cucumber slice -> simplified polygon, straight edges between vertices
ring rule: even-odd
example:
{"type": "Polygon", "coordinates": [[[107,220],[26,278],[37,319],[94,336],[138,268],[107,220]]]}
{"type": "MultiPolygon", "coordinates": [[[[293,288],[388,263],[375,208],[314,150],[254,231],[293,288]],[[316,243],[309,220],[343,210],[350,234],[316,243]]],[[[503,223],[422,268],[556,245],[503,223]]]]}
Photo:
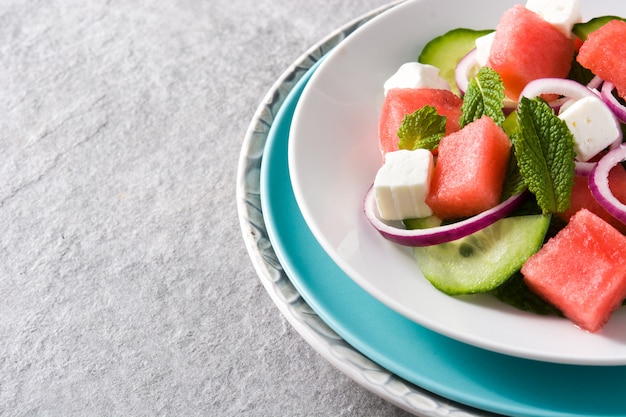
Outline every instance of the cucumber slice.
{"type": "Polygon", "coordinates": [[[585,41],[589,34],[603,26],[610,21],[615,19],[620,20],[625,20],[624,18],[610,15],[596,17],[586,22],[578,23],[574,24],[572,28],[572,32],[579,38],[583,41],[585,41]]]}
{"type": "Polygon", "coordinates": [[[455,241],[438,245],[414,248],[417,264],[428,281],[436,288],[449,295],[456,295],[489,292],[499,286],[520,269],[524,262],[541,247],[550,223],[551,216],[539,214],[505,218],[471,235],[455,241]]]}
{"type": "Polygon", "coordinates": [[[418,58],[418,62],[435,66],[440,69],[440,76],[447,81],[454,93],[459,94],[460,92],[456,84],[455,75],[455,69],[460,60],[469,52],[475,48],[475,40],[494,31],[492,30],[476,30],[464,28],[457,28],[433,39],[426,44],[418,58]]]}
{"type": "Polygon", "coordinates": [[[507,136],[512,137],[517,131],[519,127],[519,120],[517,112],[511,112],[505,119],[502,125],[503,129],[507,135],[507,136]]]}
{"type": "Polygon", "coordinates": [[[431,216],[423,218],[407,219],[403,220],[405,227],[410,230],[421,229],[425,229],[440,226],[443,221],[436,216],[431,214],[431,216]]]}

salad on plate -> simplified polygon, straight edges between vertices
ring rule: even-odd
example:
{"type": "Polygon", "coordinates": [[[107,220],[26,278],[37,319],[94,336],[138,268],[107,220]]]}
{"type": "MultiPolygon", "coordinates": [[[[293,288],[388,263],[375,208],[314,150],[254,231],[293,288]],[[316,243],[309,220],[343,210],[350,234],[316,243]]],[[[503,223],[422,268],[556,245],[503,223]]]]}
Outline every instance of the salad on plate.
{"type": "Polygon", "coordinates": [[[626,52],[620,43],[626,36],[626,20],[616,16],[601,16],[583,22],[577,0],[529,0],[505,10],[495,29],[453,29],[427,42],[416,61],[405,63],[384,83],[378,136],[383,161],[363,202],[366,217],[382,236],[396,243],[412,247],[421,273],[435,288],[449,295],[488,293],[513,306],[536,313],[563,315],[586,332],[599,332],[626,297],[626,170],[622,164],[626,157],[622,131],[626,120],[626,52]]]}

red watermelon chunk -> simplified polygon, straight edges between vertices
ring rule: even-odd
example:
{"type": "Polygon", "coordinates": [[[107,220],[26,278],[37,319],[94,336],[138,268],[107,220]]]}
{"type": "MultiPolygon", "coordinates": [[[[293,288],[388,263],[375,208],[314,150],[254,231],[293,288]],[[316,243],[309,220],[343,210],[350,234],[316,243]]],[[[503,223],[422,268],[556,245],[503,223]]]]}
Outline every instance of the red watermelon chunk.
{"type": "Polygon", "coordinates": [[[461,116],[462,99],[450,91],[441,89],[420,88],[420,89],[399,88],[389,90],[384,101],[379,122],[379,145],[382,153],[397,151],[399,139],[397,132],[405,116],[428,105],[434,106],[440,116],[446,116],[446,134],[459,130],[459,120],[461,116]]]}
{"type": "Polygon", "coordinates": [[[626,297],[626,237],[599,217],[588,210],[582,209],[571,218],[567,226],[551,239],[525,263],[521,270],[525,281],[532,290],[561,310],[563,314],[581,328],[590,332],[598,332],[626,297]]]}
{"type": "MultiPolygon", "coordinates": [[[[573,215],[582,208],[585,208],[597,215],[610,224],[623,234],[626,234],[626,225],[607,212],[597,201],[590,192],[588,176],[576,176],[574,179],[574,185],[572,191],[570,208],[563,213],[559,213],[559,217],[567,221],[573,215]]],[[[626,203],[626,170],[622,165],[618,164],[610,170],[609,179],[609,185],[612,192],[619,201],[626,203]]]]}
{"type": "Polygon", "coordinates": [[[600,77],[605,80],[612,82],[615,86],[619,95],[623,98],[626,98],[626,50],[623,43],[626,38],[626,22],[619,20],[612,20],[590,34],[587,39],[580,48],[577,60],[581,65],[600,77]]]}
{"type": "Polygon", "coordinates": [[[505,12],[498,23],[488,59],[488,66],[492,68],[499,73],[505,86],[505,92],[510,99],[517,100],[524,87],[532,80],[552,77],[563,78],[568,75],[575,52],[575,41],[567,37],[554,26],[545,20],[539,15],[523,6],[518,4],[505,12]]]}
{"type": "Polygon", "coordinates": [[[499,202],[512,143],[502,129],[489,116],[484,116],[460,130],[444,137],[439,144],[437,158],[430,189],[425,202],[440,219],[454,219],[474,215],[496,206],[499,202]]]}

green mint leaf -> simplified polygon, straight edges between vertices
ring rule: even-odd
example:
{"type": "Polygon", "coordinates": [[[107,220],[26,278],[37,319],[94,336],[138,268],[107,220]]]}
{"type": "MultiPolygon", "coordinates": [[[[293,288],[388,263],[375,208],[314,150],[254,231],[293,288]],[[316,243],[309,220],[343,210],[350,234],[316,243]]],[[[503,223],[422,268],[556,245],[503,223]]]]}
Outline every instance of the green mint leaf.
{"type": "Polygon", "coordinates": [[[460,119],[460,125],[463,127],[485,115],[491,117],[497,125],[501,126],[505,119],[503,108],[503,101],[505,97],[504,90],[504,85],[500,76],[497,72],[490,68],[486,67],[482,67],[477,74],[469,83],[468,88],[465,94],[462,109],[462,115],[460,119]]]}
{"type": "Polygon", "coordinates": [[[537,202],[543,213],[556,213],[565,211],[569,207],[574,178],[574,141],[573,136],[564,121],[558,118],[550,106],[542,98],[529,99],[523,96],[519,102],[518,111],[519,128],[512,138],[515,154],[520,172],[528,189],[535,195],[537,202]]]}
{"type": "Polygon", "coordinates": [[[517,159],[514,152],[512,152],[508,162],[505,178],[503,185],[503,189],[501,195],[501,202],[511,197],[524,191],[527,187],[521,174],[517,163],[517,159]]]}
{"type": "Polygon", "coordinates": [[[594,77],[594,74],[588,69],[583,67],[576,59],[577,53],[576,53],[572,61],[569,73],[568,72],[567,78],[578,82],[585,85],[589,83],[594,77]]]}
{"type": "Polygon", "coordinates": [[[491,292],[496,298],[521,310],[531,312],[542,315],[550,315],[563,316],[560,310],[544,300],[526,286],[521,273],[518,271],[504,283],[491,292]]]}
{"type": "Polygon", "coordinates": [[[431,150],[437,147],[446,130],[446,117],[439,115],[433,106],[427,105],[417,110],[413,114],[406,114],[397,132],[399,139],[399,149],[413,150],[421,148],[431,150]]]}

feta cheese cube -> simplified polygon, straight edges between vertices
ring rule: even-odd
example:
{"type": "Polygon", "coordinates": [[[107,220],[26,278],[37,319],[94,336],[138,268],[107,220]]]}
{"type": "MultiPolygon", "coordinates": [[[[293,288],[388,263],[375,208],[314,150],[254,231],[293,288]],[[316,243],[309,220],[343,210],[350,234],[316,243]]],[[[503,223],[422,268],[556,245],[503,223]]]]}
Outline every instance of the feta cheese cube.
{"type": "Polygon", "coordinates": [[[599,97],[594,96],[590,96],[578,100],[567,106],[567,108],[559,114],[559,118],[565,121],[568,127],[574,136],[576,157],[580,161],[587,161],[596,155],[601,151],[610,145],[619,137],[620,129],[611,111],[608,107],[599,97]]]}
{"type": "Polygon", "coordinates": [[[404,150],[390,152],[385,155],[385,162],[378,172],[374,182],[375,194],[380,217],[385,220],[399,220],[432,216],[432,209],[424,202],[429,191],[433,168],[433,155],[429,150],[421,149],[412,151],[404,150]]]}
{"type": "Polygon", "coordinates": [[[526,8],[540,15],[545,20],[553,25],[563,33],[569,39],[572,35],[571,31],[574,24],[582,21],[582,17],[578,0],[527,0],[526,8]]]}
{"type": "Polygon", "coordinates": [[[477,62],[481,67],[487,65],[488,59],[490,54],[491,46],[493,42],[495,35],[495,31],[480,37],[475,40],[476,50],[476,58],[477,62]]]}
{"type": "Polygon", "coordinates": [[[450,90],[450,86],[443,78],[439,76],[439,68],[431,65],[414,62],[410,62],[402,65],[397,70],[384,84],[384,94],[386,95],[389,90],[395,88],[429,88],[450,90]]]}

